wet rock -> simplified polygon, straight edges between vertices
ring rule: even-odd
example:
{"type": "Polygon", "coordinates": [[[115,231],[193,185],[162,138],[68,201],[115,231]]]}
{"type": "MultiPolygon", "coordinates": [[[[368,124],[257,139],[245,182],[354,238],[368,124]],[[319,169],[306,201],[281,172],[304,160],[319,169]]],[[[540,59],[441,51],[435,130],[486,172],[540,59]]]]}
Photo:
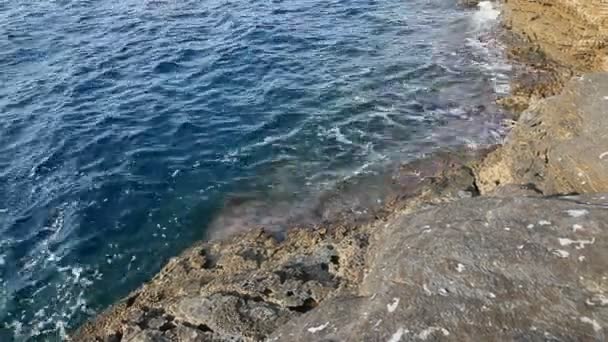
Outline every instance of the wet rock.
{"type": "Polygon", "coordinates": [[[489,155],[477,170],[477,185],[483,193],[490,193],[500,186],[507,184],[532,184],[546,195],[555,194],[582,193],[608,191],[608,119],[608,73],[596,73],[575,78],[568,83],[561,94],[539,102],[523,114],[504,145],[489,155]]]}
{"type": "Polygon", "coordinates": [[[608,323],[608,309],[600,304],[608,288],[605,271],[608,266],[608,196],[592,196],[553,198],[478,198],[459,201],[428,210],[393,218],[374,235],[369,257],[368,272],[356,292],[346,296],[338,296],[325,301],[314,310],[289,322],[274,333],[269,340],[282,341],[319,341],[514,340],[605,340],[608,323]]]}

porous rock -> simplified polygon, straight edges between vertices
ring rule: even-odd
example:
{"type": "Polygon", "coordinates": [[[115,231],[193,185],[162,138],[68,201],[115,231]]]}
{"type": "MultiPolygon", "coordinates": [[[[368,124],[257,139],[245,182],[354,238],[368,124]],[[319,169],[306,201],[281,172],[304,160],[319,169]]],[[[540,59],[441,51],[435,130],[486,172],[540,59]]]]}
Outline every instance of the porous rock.
{"type": "Polygon", "coordinates": [[[477,170],[477,184],[482,193],[491,193],[499,186],[507,184],[532,184],[546,195],[574,193],[608,192],[608,73],[595,73],[574,78],[568,83],[560,94],[538,102],[524,113],[510,134],[506,143],[487,157],[477,170]]]}
{"type": "Polygon", "coordinates": [[[608,195],[553,198],[528,197],[467,199],[413,214],[396,217],[387,223],[373,238],[368,270],[355,295],[330,298],[314,310],[284,325],[271,336],[270,341],[419,341],[428,340],[487,341],[606,340],[608,324],[608,301],[604,300],[608,286],[605,272],[608,268],[608,195]]]}

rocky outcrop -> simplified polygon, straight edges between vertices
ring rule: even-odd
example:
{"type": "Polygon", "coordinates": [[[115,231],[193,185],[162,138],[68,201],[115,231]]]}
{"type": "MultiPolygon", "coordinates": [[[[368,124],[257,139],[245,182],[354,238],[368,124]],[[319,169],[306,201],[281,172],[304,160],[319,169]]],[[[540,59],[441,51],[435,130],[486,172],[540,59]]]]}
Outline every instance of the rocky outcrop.
{"type": "Polygon", "coordinates": [[[513,76],[510,96],[499,100],[501,104],[518,112],[525,110],[530,104],[540,99],[560,93],[564,85],[574,76],[579,76],[585,73],[608,71],[608,2],[601,0],[504,0],[503,5],[503,20],[508,30],[505,38],[509,47],[509,55],[515,62],[516,71],[513,76]]]}
{"type": "Polygon", "coordinates": [[[506,0],[504,4],[504,20],[511,33],[511,54],[519,63],[520,67],[513,81],[513,92],[511,96],[502,100],[503,104],[522,111],[527,108],[516,123],[505,144],[492,153],[476,169],[477,183],[482,194],[488,194],[505,184],[527,185],[540,189],[545,195],[608,191],[608,74],[601,71],[608,71],[608,2],[601,0],[506,0]]]}
{"type": "MultiPolygon", "coordinates": [[[[584,75],[567,82],[570,77],[590,71],[607,70],[606,37],[608,7],[603,0],[505,0],[505,21],[515,35],[512,56],[534,71],[517,78],[513,96],[503,103],[520,109],[532,104],[516,123],[505,144],[490,152],[471,169],[469,161],[450,154],[411,163],[386,176],[387,194],[370,186],[368,191],[352,210],[343,211],[345,196],[322,198],[317,215],[323,220],[309,228],[293,229],[283,236],[260,229],[235,235],[221,241],[201,242],[169,262],[155,278],[72,334],[73,341],[137,342],[212,341],[338,341],[509,340],[542,341],[608,340],[608,195],[562,196],[573,193],[608,192],[608,73],[584,75]]],[[[348,195],[357,190],[346,187],[342,191],[348,195]]],[[[470,5],[478,2],[465,0],[460,3],[470,5]]]]}
{"type": "Polygon", "coordinates": [[[78,341],[326,341],[488,340],[605,340],[608,323],[608,281],[605,274],[608,264],[608,195],[551,198],[519,196],[498,198],[478,197],[441,204],[417,211],[402,210],[373,225],[349,229],[294,230],[282,243],[258,230],[224,242],[200,244],[170,263],[147,285],[82,329],[73,338],[78,341]]]}
{"type": "Polygon", "coordinates": [[[168,263],[160,273],[146,285],[87,325],[72,337],[79,341],[222,341],[238,340],[257,341],[262,339],[293,317],[311,310],[334,292],[348,287],[358,278],[362,269],[363,253],[368,243],[368,237],[364,234],[351,233],[346,236],[343,232],[336,231],[331,233],[320,229],[316,230],[293,230],[283,243],[258,229],[221,242],[200,244],[168,263]]]}
{"type": "Polygon", "coordinates": [[[318,308],[284,325],[270,337],[269,341],[422,341],[426,340],[477,341],[543,341],[606,340],[608,324],[608,283],[605,272],[608,265],[608,196],[591,196],[547,199],[538,197],[478,198],[464,200],[408,215],[396,216],[375,233],[371,245],[367,271],[356,293],[350,296],[338,296],[323,302],[318,308]]]}
{"type": "Polygon", "coordinates": [[[441,157],[418,161],[398,168],[391,177],[393,193],[383,201],[387,205],[360,223],[350,219],[333,221],[315,228],[291,229],[283,239],[262,230],[255,230],[220,241],[199,243],[178,257],[170,261],[156,277],[128,297],[80,328],[71,338],[75,341],[159,341],[261,341],[282,325],[312,310],[329,298],[354,292],[363,278],[371,236],[389,217],[445,202],[477,195],[472,172],[452,155],[445,155],[441,157]]]}
{"type": "Polygon", "coordinates": [[[504,19],[507,26],[510,30],[538,47],[537,50],[560,65],[572,68],[579,72],[598,71],[608,71],[608,2],[601,0],[504,0],[504,19]]]}
{"type": "Polygon", "coordinates": [[[477,169],[478,179],[477,183],[482,193],[490,193],[497,187],[504,184],[533,184],[546,195],[570,193],[608,192],[608,73],[599,73],[586,75],[572,79],[560,94],[538,102],[523,114],[510,134],[506,143],[487,157],[477,169]]]}

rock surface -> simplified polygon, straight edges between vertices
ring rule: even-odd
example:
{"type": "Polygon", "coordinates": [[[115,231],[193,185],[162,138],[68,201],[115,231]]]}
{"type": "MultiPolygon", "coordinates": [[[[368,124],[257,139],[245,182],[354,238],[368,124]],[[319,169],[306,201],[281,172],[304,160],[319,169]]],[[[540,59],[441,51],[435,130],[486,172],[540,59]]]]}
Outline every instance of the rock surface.
{"type": "Polygon", "coordinates": [[[546,195],[570,193],[608,192],[608,73],[597,73],[574,78],[566,86],[561,94],[542,100],[524,113],[510,134],[505,145],[493,152],[486,158],[478,169],[478,185],[482,193],[491,193],[498,185],[509,184],[533,184],[546,195]]]}
{"type": "Polygon", "coordinates": [[[353,220],[352,216],[311,229],[292,229],[282,241],[271,234],[258,229],[225,240],[198,244],[168,263],[156,277],[128,297],[80,328],[71,338],[75,341],[260,341],[290,320],[314,309],[323,301],[340,294],[353,293],[362,279],[370,242],[370,234],[390,216],[441,203],[477,195],[472,171],[458,162],[452,154],[439,159],[422,160],[400,167],[391,178],[394,192],[385,202],[385,208],[363,216],[364,220],[353,220]]]}
{"type": "Polygon", "coordinates": [[[504,16],[505,22],[509,29],[537,45],[540,51],[559,64],[573,68],[579,72],[600,71],[608,71],[608,2],[601,0],[504,0],[504,16]]]}
{"type": "Polygon", "coordinates": [[[608,324],[608,280],[606,273],[608,262],[608,196],[595,195],[582,197],[547,198],[477,198],[460,201],[413,214],[394,217],[375,233],[371,243],[367,272],[356,293],[350,296],[335,297],[324,302],[316,309],[282,327],[271,336],[270,340],[283,341],[413,341],[436,340],[473,341],[543,341],[606,340],[608,324]]]}

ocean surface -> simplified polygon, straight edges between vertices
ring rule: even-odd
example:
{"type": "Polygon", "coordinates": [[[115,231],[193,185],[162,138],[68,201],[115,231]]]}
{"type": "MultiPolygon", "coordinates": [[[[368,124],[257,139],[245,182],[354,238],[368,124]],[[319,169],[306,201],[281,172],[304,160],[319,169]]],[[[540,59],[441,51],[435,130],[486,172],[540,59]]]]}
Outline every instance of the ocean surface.
{"type": "Polygon", "coordinates": [[[423,157],[436,151],[454,148],[476,149],[501,140],[503,114],[492,103],[507,92],[510,68],[495,37],[498,11],[486,2],[474,9],[457,8],[456,1],[434,0],[117,0],[16,0],[0,2],[0,341],[59,341],[79,324],[151,278],[167,260],[200,239],[218,237],[259,225],[280,231],[299,219],[313,218],[307,204],[320,193],[331,191],[354,176],[373,175],[392,163],[423,157]]]}

